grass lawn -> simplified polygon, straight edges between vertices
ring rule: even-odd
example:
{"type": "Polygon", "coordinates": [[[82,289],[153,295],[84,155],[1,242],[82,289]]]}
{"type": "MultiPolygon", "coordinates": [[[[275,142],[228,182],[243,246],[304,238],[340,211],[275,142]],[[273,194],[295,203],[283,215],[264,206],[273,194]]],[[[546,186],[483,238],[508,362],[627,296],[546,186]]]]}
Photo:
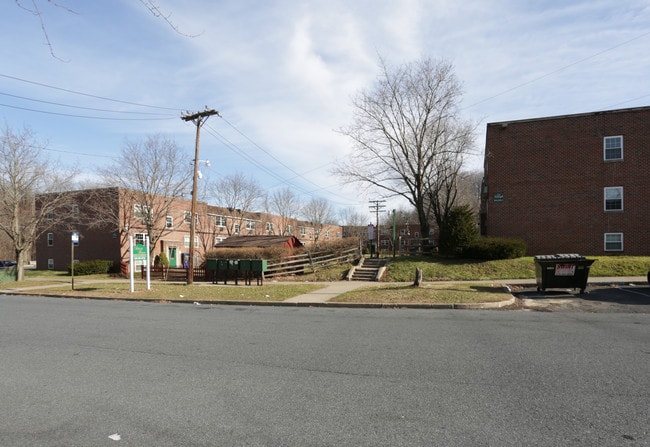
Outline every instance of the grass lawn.
{"type": "MultiPolygon", "coordinates": [[[[273,283],[260,286],[254,285],[228,285],[196,284],[191,286],[152,281],[150,290],[146,290],[146,283],[138,281],[135,285],[133,294],[130,290],[130,284],[122,280],[104,280],[100,282],[84,283],[85,277],[75,278],[75,287],[72,291],[69,277],[65,286],[60,283],[51,284],[51,287],[39,288],[24,293],[46,294],[75,297],[89,297],[162,301],[198,301],[202,302],[219,301],[251,301],[268,302],[281,301],[305,293],[322,288],[323,284],[297,283],[273,283]]],[[[25,281],[20,283],[14,283],[11,288],[22,287],[41,286],[45,284],[41,281],[25,281]]],[[[6,289],[10,287],[5,284],[6,289]]]]}
{"type": "Polygon", "coordinates": [[[420,287],[416,288],[406,284],[390,284],[360,288],[329,300],[333,302],[362,303],[407,304],[439,304],[495,302],[508,300],[512,296],[498,284],[463,284],[425,284],[420,287]]]}
{"type": "MultiPolygon", "coordinates": [[[[533,257],[493,261],[474,261],[432,257],[408,256],[394,259],[389,262],[385,279],[375,286],[365,287],[345,294],[331,300],[337,302],[396,303],[467,303],[501,301],[510,297],[501,286],[504,279],[528,279],[535,282],[535,265],[533,257]],[[411,287],[417,268],[422,268],[424,284],[418,288],[411,287]],[[462,284],[435,284],[436,281],[470,281],[462,284]],[[471,281],[481,281],[495,281],[491,284],[472,284],[471,281]]],[[[248,301],[269,302],[280,301],[324,287],[318,283],[344,279],[351,265],[320,269],[315,273],[283,278],[276,282],[267,281],[263,286],[251,285],[216,285],[198,282],[191,286],[154,281],[148,292],[143,281],[137,280],[134,293],[130,293],[128,281],[105,275],[75,276],[75,291],[71,290],[70,277],[64,272],[42,271],[26,271],[25,281],[18,282],[8,281],[0,283],[0,289],[12,289],[39,286],[38,289],[24,292],[69,296],[166,301],[177,300],[193,302],[228,301],[248,301]]],[[[602,276],[646,276],[650,265],[650,257],[612,256],[586,256],[590,259],[596,259],[590,270],[590,278],[602,276]]]]}

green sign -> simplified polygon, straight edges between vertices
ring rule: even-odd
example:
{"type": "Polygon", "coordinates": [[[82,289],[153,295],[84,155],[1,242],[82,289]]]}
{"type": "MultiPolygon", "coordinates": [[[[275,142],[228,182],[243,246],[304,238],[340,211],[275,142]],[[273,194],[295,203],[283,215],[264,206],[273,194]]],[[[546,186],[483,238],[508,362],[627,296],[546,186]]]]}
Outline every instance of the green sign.
{"type": "Polygon", "coordinates": [[[500,192],[494,194],[493,199],[496,202],[503,202],[504,200],[504,194],[500,192]]]}
{"type": "Polygon", "coordinates": [[[133,248],[133,259],[137,261],[146,261],[147,257],[146,245],[142,244],[135,244],[133,248]]]}

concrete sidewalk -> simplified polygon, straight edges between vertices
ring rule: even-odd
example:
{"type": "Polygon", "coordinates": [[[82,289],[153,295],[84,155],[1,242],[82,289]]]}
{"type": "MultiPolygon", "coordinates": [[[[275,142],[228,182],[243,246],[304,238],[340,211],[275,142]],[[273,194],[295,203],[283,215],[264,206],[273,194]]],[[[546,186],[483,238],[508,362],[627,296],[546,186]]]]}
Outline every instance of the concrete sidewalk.
{"type": "Polygon", "coordinates": [[[335,297],[347,292],[370,285],[377,285],[382,284],[377,282],[349,281],[337,281],[339,282],[326,283],[327,285],[323,288],[304,294],[289,298],[283,301],[287,303],[324,303],[335,297]]]}

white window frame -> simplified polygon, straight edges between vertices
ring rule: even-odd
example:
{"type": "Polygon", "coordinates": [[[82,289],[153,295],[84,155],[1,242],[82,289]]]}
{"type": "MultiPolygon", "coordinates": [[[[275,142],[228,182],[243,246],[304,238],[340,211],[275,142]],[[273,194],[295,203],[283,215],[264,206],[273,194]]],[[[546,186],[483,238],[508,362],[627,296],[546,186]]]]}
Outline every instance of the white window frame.
{"type": "MultiPolygon", "coordinates": [[[[190,237],[189,235],[185,235],[184,238],[184,247],[188,247],[189,248],[190,241],[190,237]]],[[[198,248],[199,244],[199,240],[198,236],[194,236],[194,247],[197,248],[198,248]]]]}
{"type": "Polygon", "coordinates": [[[215,237],[214,244],[217,245],[223,242],[224,240],[224,238],[220,237],[215,237]]]}
{"type": "Polygon", "coordinates": [[[254,231],[255,229],[255,221],[247,219],[246,222],[246,229],[250,231],[254,231]]]}
{"type": "Polygon", "coordinates": [[[623,160],[624,156],[624,152],[623,137],[621,134],[616,136],[608,136],[604,137],[603,142],[603,159],[606,161],[623,160]],[[614,157],[608,156],[608,151],[612,151],[620,149],[620,157],[614,157]],[[611,145],[611,143],[616,141],[620,141],[620,147],[611,145]]]}
{"type": "Polygon", "coordinates": [[[238,235],[239,233],[240,235],[240,225],[239,223],[235,223],[234,225],[233,223],[233,233],[238,235]]]}
{"type": "Polygon", "coordinates": [[[607,251],[623,251],[624,249],[624,236],[622,232],[620,233],[605,233],[604,236],[604,250],[607,251]],[[620,244],[620,248],[608,248],[608,244],[620,244]],[[619,238],[621,240],[617,241],[608,240],[608,236],[610,238],[612,237],[615,236],[619,238]]]}
{"type": "Polygon", "coordinates": [[[80,206],[76,204],[72,204],[71,208],[71,212],[72,216],[74,219],[78,219],[80,215],[79,207],[80,206]]]}
{"type": "Polygon", "coordinates": [[[215,219],[215,225],[220,228],[224,228],[225,227],[227,223],[226,218],[225,216],[216,216],[215,219]]]}
{"type": "Polygon", "coordinates": [[[624,210],[624,190],[622,186],[620,187],[604,187],[604,200],[603,204],[605,212],[618,212],[624,210]],[[608,198],[608,192],[614,192],[617,191],[621,199],[616,198],[608,198]],[[608,201],[611,203],[615,203],[619,201],[620,200],[620,207],[616,208],[608,208],[608,201]]]}
{"type": "Polygon", "coordinates": [[[49,270],[53,270],[54,268],[54,260],[53,258],[49,258],[47,261],[47,267],[49,270]]]}
{"type": "Polygon", "coordinates": [[[134,244],[138,244],[145,245],[145,239],[146,233],[135,233],[134,236],[134,244]]]}
{"type": "Polygon", "coordinates": [[[169,214],[166,218],[165,225],[167,229],[173,229],[173,216],[169,216],[169,214]]]}
{"type": "Polygon", "coordinates": [[[54,245],[54,233],[47,233],[47,246],[49,247],[53,247],[54,245]]]}
{"type": "Polygon", "coordinates": [[[273,223],[271,222],[266,222],[265,228],[267,233],[273,233],[273,223]]]}

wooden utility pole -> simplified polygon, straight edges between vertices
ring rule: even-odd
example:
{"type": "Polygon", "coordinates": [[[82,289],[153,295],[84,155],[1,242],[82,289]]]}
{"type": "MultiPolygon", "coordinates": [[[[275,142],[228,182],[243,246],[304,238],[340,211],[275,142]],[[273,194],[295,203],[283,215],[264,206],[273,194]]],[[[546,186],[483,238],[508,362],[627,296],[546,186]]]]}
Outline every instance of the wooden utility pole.
{"type": "Polygon", "coordinates": [[[197,191],[197,186],[199,159],[200,135],[200,129],[209,116],[215,115],[219,115],[219,112],[207,108],[203,112],[199,112],[189,115],[182,115],[181,120],[194,122],[196,126],[195,153],[194,161],[191,205],[190,218],[190,230],[189,253],[189,266],[187,277],[187,285],[193,284],[194,270],[194,241],[196,234],[196,221],[197,191]]]}
{"type": "Polygon", "coordinates": [[[377,258],[379,258],[380,242],[380,227],[379,212],[385,210],[385,200],[370,200],[370,210],[376,212],[376,221],[377,243],[376,250],[377,258]]]}

